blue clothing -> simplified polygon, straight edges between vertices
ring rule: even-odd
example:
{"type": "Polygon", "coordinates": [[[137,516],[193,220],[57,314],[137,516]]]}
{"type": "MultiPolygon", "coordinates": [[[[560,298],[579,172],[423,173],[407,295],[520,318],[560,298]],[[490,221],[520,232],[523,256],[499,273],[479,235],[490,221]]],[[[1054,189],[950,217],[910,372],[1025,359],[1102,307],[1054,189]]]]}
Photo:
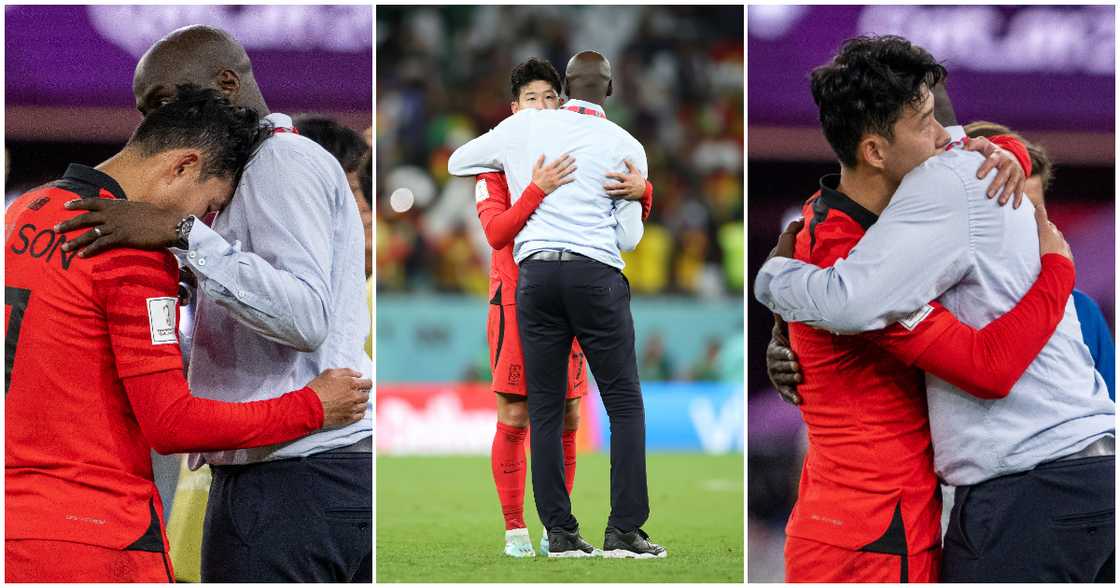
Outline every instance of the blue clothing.
{"type": "Polygon", "coordinates": [[[1073,293],[1073,298],[1084,341],[1089,349],[1097,372],[1101,374],[1106,384],[1110,399],[1115,400],[1115,345],[1106,320],[1098,304],[1085,293],[1075,289],[1073,293]]]}

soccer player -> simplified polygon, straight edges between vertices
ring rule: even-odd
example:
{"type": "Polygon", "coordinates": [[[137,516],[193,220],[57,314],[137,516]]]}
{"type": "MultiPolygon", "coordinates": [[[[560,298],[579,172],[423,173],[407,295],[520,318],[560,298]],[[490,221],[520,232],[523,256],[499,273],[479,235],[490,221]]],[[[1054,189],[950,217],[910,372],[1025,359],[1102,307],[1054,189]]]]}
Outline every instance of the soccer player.
{"type": "MultiPolygon", "coordinates": [[[[218,399],[242,402],[274,397],[275,390],[329,365],[351,366],[368,375],[373,364],[361,346],[370,334],[370,315],[363,286],[364,229],[344,170],[326,150],[298,133],[288,115],[269,111],[245,49],[228,32],[198,24],[173,31],[150,47],[136,66],[132,91],[140,112],[154,110],[177,83],[191,83],[218,90],[236,105],[254,110],[275,128],[246,166],[229,206],[209,226],[192,216],[157,207],[137,208],[131,203],[83,199],[77,207],[97,212],[67,221],[62,230],[95,225],[103,236],[92,231],[75,238],[72,246],[89,255],[121,243],[148,249],[170,249],[198,280],[194,332],[188,376],[191,385],[218,399]]],[[[323,430],[289,443],[191,455],[191,467],[210,464],[213,477],[202,544],[202,581],[243,581],[372,582],[372,403],[364,418],[348,426],[323,430]]]]}
{"type": "MultiPolygon", "coordinates": [[[[899,37],[856,38],[846,43],[836,61],[814,74],[826,135],[842,160],[850,161],[853,149],[881,169],[882,181],[864,184],[865,197],[889,205],[846,257],[823,269],[796,259],[773,258],[764,265],[756,281],[755,296],[783,318],[840,333],[856,333],[883,328],[897,321],[920,323],[929,300],[936,299],[968,325],[986,324],[1024,297],[1045,266],[1038,253],[1048,249],[1028,203],[1019,210],[993,205],[986,194],[990,180],[974,177],[980,156],[954,147],[933,157],[939,125],[869,140],[857,129],[875,120],[865,93],[907,86],[893,72],[901,61],[936,65],[930,56],[899,37]]],[[[1110,578],[1114,551],[1114,406],[1080,336],[1074,306],[1067,301],[1059,325],[1004,399],[976,400],[950,379],[927,373],[926,384],[936,473],[956,490],[954,507],[944,545],[942,581],[1090,581],[1110,578]]]]}
{"type": "MultiPolygon", "coordinates": [[[[490,309],[487,329],[493,390],[497,398],[497,425],[491,451],[492,471],[506,527],[505,554],[515,557],[535,556],[524,520],[525,443],[529,422],[515,302],[518,269],[513,256],[513,240],[545,197],[558,187],[570,183],[575,167],[571,157],[563,156],[545,166],[543,155],[533,167],[532,181],[512,208],[505,172],[482,173],[476,177],[476,204],[481,224],[492,249],[489,293],[490,309]]],[[[559,107],[560,77],[550,62],[532,58],[514,68],[511,74],[512,114],[524,109],[555,109],[559,107]]],[[[571,494],[576,472],[576,435],[579,423],[580,399],[585,395],[587,386],[583,355],[577,341],[573,340],[567,377],[567,391],[562,439],[566,490],[571,494]]],[[[652,200],[652,185],[631,167],[627,174],[612,172],[606,176],[617,181],[604,187],[613,198],[642,199],[644,212],[649,210],[652,200]]],[[[541,541],[541,553],[548,554],[546,532],[541,541]]]]}
{"type": "Polygon", "coordinates": [[[177,335],[179,269],[170,253],[119,249],[96,259],[81,258],[60,248],[68,239],[51,228],[74,214],[63,204],[77,198],[133,199],[137,206],[158,206],[200,216],[228,203],[237,177],[262,133],[256,113],[232,106],[215,91],[180,86],[171,101],[146,115],[121,152],[94,168],[72,163],[62,178],[21,196],[6,212],[6,359],[5,564],[7,582],[172,582],[161,503],[153,478],[150,452],[171,453],[260,446],[292,440],[324,428],[347,425],[363,417],[371,383],[350,370],[328,370],[304,387],[267,401],[237,404],[192,397],[185,380],[177,335]]]}

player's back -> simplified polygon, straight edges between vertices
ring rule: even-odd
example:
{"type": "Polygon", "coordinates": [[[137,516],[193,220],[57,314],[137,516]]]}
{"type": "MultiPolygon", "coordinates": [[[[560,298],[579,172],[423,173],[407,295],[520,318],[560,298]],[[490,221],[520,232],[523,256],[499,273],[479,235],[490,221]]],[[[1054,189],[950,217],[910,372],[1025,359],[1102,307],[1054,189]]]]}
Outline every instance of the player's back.
{"type": "Polygon", "coordinates": [[[174,292],[178,269],[170,253],[119,249],[88,259],[61,250],[68,237],[54,233],[52,227],[77,213],[62,208],[66,200],[97,195],[108,198],[124,196],[84,181],[73,165],[64,178],[20,196],[6,211],[5,277],[6,285],[6,538],[56,539],[120,548],[136,542],[155,518],[158,500],[152,479],[150,449],[139,428],[122,386],[122,377],[182,368],[177,351],[175,298],[136,298],[130,294],[136,286],[174,292]],[[174,345],[177,353],[148,358],[141,350],[154,344],[174,345]],[[145,325],[124,330],[115,320],[133,314],[131,325],[145,325]]]}
{"type": "MultiPolygon", "coordinates": [[[[808,429],[809,447],[802,474],[798,500],[787,528],[787,534],[855,550],[886,538],[897,506],[900,512],[904,536],[911,553],[938,544],[940,537],[940,510],[921,372],[904,364],[863,336],[841,336],[796,323],[789,324],[791,343],[803,370],[803,381],[797,388],[804,402],[799,406],[808,429]]],[[[827,268],[853,248],[875,217],[840,192],[824,188],[822,193],[810,199],[803,209],[806,225],[796,238],[795,258],[827,268]]]]}

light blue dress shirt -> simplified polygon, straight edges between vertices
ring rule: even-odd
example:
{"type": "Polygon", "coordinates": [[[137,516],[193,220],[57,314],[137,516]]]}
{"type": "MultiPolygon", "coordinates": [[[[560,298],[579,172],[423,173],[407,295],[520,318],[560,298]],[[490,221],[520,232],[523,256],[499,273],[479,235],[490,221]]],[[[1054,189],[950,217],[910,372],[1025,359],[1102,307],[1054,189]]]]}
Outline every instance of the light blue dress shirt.
{"type": "MultiPolygon", "coordinates": [[[[188,375],[189,386],[196,395],[221,401],[244,402],[273,398],[304,386],[327,368],[352,368],[370,377],[373,362],[362,348],[371,328],[364,273],[364,230],[345,173],[332,155],[311,140],[293,133],[279,132],[267,139],[246,167],[233,199],[209,227],[197,221],[192,228],[188,250],[172,249],[181,263],[193,271],[199,283],[188,375]]],[[[289,443],[250,449],[231,450],[191,455],[191,465],[250,463],[309,455],[355,443],[372,434],[372,398],[363,421],[341,428],[324,430],[289,443]]],[[[276,128],[292,128],[290,116],[274,113],[265,118],[276,128]]]]}
{"type": "MultiPolygon", "coordinates": [[[[787,320],[841,333],[876,330],[903,319],[922,320],[921,308],[936,298],[962,322],[978,329],[1011,309],[1024,296],[1040,272],[1039,245],[1033,207],[1027,199],[1019,209],[999,205],[984,194],[994,175],[979,180],[975,176],[983,156],[957,148],[928,160],[906,175],[881,216],[846,258],[825,269],[790,259],[774,258],[765,263],[756,280],[756,298],[787,320]]],[[[1084,342],[1072,297],[1054,334],[1005,399],[983,401],[933,375],[925,375],[936,470],[942,480],[953,486],[970,485],[1004,475],[1030,470],[1041,463],[1074,454],[1102,437],[1115,436],[1114,406],[1084,342]]]]}
{"type": "Polygon", "coordinates": [[[559,187],[545,198],[516,237],[514,243],[514,258],[518,264],[532,254],[544,250],[566,250],[578,253],[619,269],[624,266],[619,250],[634,250],[643,235],[640,202],[610,199],[603,186],[608,182],[606,174],[612,171],[626,172],[624,160],[628,160],[638,168],[644,178],[648,175],[646,155],[640,143],[618,125],[606,119],[600,106],[580,100],[569,100],[561,110],[523,109],[504,120],[492,130],[457,149],[449,159],[448,168],[451,175],[468,176],[495,171],[505,171],[512,204],[531,182],[533,165],[542,154],[549,163],[564,154],[571,154],[575,160],[574,182],[559,187]],[[584,108],[584,114],[566,108],[584,108]]]}

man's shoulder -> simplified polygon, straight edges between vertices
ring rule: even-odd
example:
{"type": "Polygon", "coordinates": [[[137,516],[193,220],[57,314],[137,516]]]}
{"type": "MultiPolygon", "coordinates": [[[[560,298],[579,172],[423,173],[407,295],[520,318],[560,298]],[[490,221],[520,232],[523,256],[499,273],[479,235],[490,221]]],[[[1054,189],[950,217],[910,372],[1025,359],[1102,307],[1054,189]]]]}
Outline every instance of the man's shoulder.
{"type": "Polygon", "coordinates": [[[289,132],[277,132],[262,142],[245,169],[245,174],[256,176],[258,170],[265,171],[263,168],[275,166],[286,167],[297,167],[310,166],[326,172],[335,166],[340,166],[335,158],[324,148],[307,137],[289,132]]]}

